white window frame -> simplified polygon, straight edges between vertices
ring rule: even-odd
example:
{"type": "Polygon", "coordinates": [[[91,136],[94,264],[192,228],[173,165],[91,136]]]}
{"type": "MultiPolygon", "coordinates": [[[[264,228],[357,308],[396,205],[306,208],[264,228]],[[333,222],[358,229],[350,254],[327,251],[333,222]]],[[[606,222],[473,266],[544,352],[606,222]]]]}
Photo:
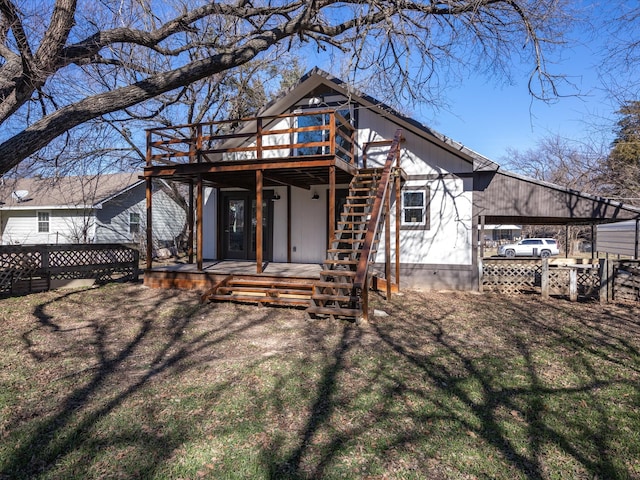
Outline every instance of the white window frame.
{"type": "Polygon", "coordinates": [[[129,212],[129,233],[132,234],[136,234],[140,233],[142,216],[139,212],[129,212]],[[133,222],[132,220],[132,216],[133,216],[136,215],[137,217],[137,222],[133,222]],[[132,231],[132,227],[133,225],[137,225],[137,227],[136,231],[132,231]]]}
{"type": "Polygon", "coordinates": [[[51,231],[51,212],[47,211],[36,211],[36,228],[38,234],[49,234],[51,231]],[[46,220],[41,220],[41,215],[46,215],[46,220]],[[46,230],[41,230],[41,225],[46,225],[46,230]]]}
{"type": "Polygon", "coordinates": [[[414,229],[425,230],[429,229],[429,205],[430,201],[429,194],[429,187],[405,187],[402,192],[401,199],[401,229],[414,229]],[[415,194],[417,193],[422,194],[423,203],[422,206],[409,206],[405,205],[405,194],[415,194]],[[421,221],[411,222],[406,221],[406,216],[405,214],[407,209],[422,209],[422,217],[421,221]]]}

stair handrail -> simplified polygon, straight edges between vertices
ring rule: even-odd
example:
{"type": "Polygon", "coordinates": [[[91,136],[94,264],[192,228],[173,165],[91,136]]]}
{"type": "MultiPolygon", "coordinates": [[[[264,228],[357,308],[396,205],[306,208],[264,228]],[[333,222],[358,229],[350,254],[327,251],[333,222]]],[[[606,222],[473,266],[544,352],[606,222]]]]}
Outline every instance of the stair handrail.
{"type": "MultiPolygon", "coordinates": [[[[379,225],[384,203],[390,183],[392,165],[399,151],[402,138],[402,130],[398,129],[395,134],[389,150],[378,187],[376,192],[376,196],[370,218],[367,224],[367,229],[356,271],[353,284],[354,289],[361,289],[366,288],[366,280],[368,275],[369,261],[372,247],[379,225]]],[[[384,247],[389,249],[389,244],[384,247]]]]}

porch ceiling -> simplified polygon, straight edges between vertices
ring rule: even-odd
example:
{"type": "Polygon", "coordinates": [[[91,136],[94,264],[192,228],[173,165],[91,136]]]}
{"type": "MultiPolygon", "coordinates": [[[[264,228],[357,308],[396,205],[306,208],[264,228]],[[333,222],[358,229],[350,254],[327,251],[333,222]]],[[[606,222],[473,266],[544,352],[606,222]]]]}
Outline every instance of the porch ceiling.
{"type": "Polygon", "coordinates": [[[330,167],[335,166],[336,184],[348,183],[357,172],[357,168],[336,157],[324,155],[319,155],[312,158],[307,157],[303,159],[294,157],[248,161],[209,162],[147,167],[144,171],[145,177],[157,177],[177,181],[187,182],[197,179],[200,174],[205,183],[210,186],[225,188],[242,188],[251,190],[255,188],[256,176],[256,171],[263,170],[263,187],[271,187],[287,185],[308,189],[315,185],[330,184],[330,167]]]}

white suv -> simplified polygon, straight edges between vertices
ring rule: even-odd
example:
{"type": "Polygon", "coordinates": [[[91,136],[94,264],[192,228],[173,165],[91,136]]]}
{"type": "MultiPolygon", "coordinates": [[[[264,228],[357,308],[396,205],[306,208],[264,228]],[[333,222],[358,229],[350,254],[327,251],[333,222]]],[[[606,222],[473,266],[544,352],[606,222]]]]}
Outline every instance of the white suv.
{"type": "Polygon", "coordinates": [[[524,239],[515,244],[502,245],[498,249],[498,255],[507,257],[524,256],[533,256],[546,258],[552,255],[558,255],[559,251],[556,240],[549,238],[527,238],[529,239],[524,239]]]}

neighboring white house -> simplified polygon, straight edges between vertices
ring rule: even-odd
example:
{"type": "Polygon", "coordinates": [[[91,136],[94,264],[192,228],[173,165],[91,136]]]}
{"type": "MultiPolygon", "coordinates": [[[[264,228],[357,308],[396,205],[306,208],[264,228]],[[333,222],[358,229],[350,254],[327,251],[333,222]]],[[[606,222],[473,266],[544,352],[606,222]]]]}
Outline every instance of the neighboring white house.
{"type": "MultiPolygon", "coordinates": [[[[133,243],[140,244],[145,242],[146,208],[144,180],[140,180],[138,172],[89,176],[78,176],[47,178],[2,179],[0,186],[0,236],[2,245],[29,244],[100,243],[133,243]]],[[[154,182],[153,201],[158,207],[153,211],[154,247],[170,247],[184,230],[186,215],[184,210],[167,192],[166,184],[161,181],[154,182]]]]}

